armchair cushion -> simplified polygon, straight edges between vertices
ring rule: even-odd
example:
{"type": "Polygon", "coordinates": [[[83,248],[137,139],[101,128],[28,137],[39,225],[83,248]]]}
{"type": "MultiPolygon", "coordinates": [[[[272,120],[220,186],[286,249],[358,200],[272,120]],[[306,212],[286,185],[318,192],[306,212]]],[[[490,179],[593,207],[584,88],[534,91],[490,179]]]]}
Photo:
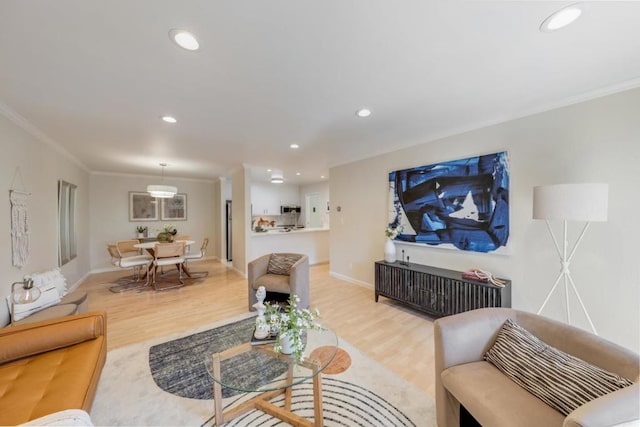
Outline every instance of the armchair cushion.
{"type": "Polygon", "coordinates": [[[510,319],[507,319],[500,330],[494,344],[486,353],[484,358],[494,365],[513,381],[566,416],[577,408],[592,400],[625,387],[631,386],[633,382],[561,351],[547,344],[510,319]]]}
{"type": "Polygon", "coordinates": [[[279,254],[275,253],[270,255],[267,271],[268,274],[285,275],[290,275],[291,267],[303,256],[296,254],[279,254]]]}

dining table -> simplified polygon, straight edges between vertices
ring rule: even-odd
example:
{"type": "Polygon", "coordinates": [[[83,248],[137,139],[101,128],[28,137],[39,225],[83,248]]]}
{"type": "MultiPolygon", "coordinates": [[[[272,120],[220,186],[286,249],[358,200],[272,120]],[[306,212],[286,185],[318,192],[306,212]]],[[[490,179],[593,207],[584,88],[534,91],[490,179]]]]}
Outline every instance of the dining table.
{"type": "MultiPolygon", "coordinates": [[[[144,242],[133,245],[135,248],[142,249],[146,250],[151,256],[155,258],[155,244],[168,243],[170,242],[148,241],[149,242],[144,242]]],[[[186,248],[195,243],[195,240],[177,240],[173,242],[184,242],[186,248]]],[[[186,263],[182,263],[182,270],[188,278],[192,278],[186,266],[186,263]]],[[[177,269],[179,267],[176,265],[177,269]]]]}

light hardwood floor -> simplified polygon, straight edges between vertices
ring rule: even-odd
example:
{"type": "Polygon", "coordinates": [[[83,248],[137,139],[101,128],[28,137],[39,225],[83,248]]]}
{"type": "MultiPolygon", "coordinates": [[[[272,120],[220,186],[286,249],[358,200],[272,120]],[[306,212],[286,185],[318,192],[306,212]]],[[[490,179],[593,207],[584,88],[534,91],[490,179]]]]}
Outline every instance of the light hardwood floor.
{"type": "MultiPolygon", "coordinates": [[[[330,277],[328,263],[310,267],[311,307],[320,309],[321,322],[370,357],[433,397],[434,392],[433,319],[383,297],[375,304],[373,290],[330,277]]],[[[111,349],[203,325],[247,312],[247,282],[241,275],[217,261],[190,263],[191,270],[209,270],[209,276],[201,281],[193,282],[182,288],[156,292],[151,289],[116,294],[109,291],[110,282],[123,276],[123,272],[104,273],[92,275],[79,286],[88,292],[89,310],[106,310],[108,318],[108,348],[111,349]]]]}

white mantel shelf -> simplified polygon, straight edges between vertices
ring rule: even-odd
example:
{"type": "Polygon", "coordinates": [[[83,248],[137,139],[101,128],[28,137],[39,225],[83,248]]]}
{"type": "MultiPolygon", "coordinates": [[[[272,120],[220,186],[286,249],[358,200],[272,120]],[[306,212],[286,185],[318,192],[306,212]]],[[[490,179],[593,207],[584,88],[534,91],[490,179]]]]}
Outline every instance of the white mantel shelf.
{"type": "Polygon", "coordinates": [[[278,229],[273,229],[266,232],[251,232],[251,237],[248,260],[252,260],[269,253],[280,252],[300,253],[308,256],[310,264],[315,264],[324,263],[329,261],[329,228],[305,228],[301,229],[297,229],[287,232],[283,232],[278,229]]]}

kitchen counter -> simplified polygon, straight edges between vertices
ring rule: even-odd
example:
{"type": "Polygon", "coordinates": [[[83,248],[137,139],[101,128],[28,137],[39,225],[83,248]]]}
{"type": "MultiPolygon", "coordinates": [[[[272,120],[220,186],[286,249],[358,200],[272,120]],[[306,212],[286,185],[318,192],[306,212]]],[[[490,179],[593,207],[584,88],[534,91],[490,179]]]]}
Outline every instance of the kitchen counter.
{"type": "Polygon", "coordinates": [[[268,231],[258,232],[252,231],[251,235],[252,237],[263,236],[283,235],[292,234],[304,233],[329,231],[329,227],[323,227],[319,228],[294,228],[289,231],[286,231],[282,228],[270,228],[266,230],[268,231]]]}
{"type": "Polygon", "coordinates": [[[269,253],[280,252],[285,252],[306,254],[309,258],[310,264],[324,263],[329,261],[329,227],[321,228],[307,228],[293,229],[288,232],[282,231],[278,228],[270,229],[266,232],[250,232],[251,240],[249,250],[249,261],[269,253]]]}

